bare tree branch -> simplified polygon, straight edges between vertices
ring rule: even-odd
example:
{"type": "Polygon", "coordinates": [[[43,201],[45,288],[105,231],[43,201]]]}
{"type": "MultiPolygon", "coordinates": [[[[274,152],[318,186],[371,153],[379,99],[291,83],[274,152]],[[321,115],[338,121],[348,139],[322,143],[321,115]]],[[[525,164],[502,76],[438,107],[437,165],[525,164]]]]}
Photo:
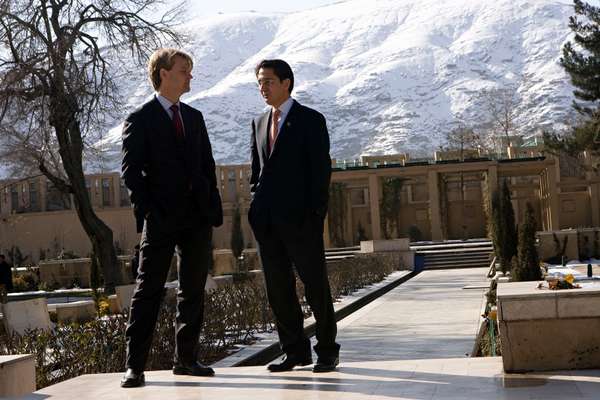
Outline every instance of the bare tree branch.
{"type": "Polygon", "coordinates": [[[179,43],[180,35],[172,28],[182,14],[182,3],[161,15],[150,12],[156,5],[161,4],[159,0],[91,0],[84,2],[80,0],[0,0],[0,50],[0,73],[0,138],[3,142],[0,156],[23,174],[30,174],[35,166],[62,192],[72,194],[76,211],[84,229],[92,242],[94,251],[104,270],[108,286],[114,285],[117,280],[116,258],[112,241],[112,232],[95,214],[86,189],[83,160],[98,153],[90,144],[98,133],[105,129],[105,120],[117,114],[122,102],[113,72],[131,60],[121,55],[128,50],[139,64],[144,63],[148,54],[164,44],[179,43]]]}

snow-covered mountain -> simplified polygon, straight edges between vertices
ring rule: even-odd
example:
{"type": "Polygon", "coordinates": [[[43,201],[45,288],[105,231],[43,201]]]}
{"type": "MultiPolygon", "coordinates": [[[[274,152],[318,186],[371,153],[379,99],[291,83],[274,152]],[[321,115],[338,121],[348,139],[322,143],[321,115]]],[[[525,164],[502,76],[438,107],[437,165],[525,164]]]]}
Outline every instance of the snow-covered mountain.
{"type": "MultiPolygon", "coordinates": [[[[442,142],[444,134],[458,121],[476,127],[487,121],[485,108],[478,96],[481,90],[514,86],[517,90],[519,116],[517,122],[523,133],[560,126],[571,114],[572,86],[558,62],[562,46],[569,36],[568,17],[573,14],[572,2],[563,0],[349,0],[301,12],[265,15],[253,13],[214,16],[191,21],[181,28],[191,39],[184,47],[195,59],[191,92],[182,99],[202,111],[206,120],[217,163],[241,163],[249,161],[250,120],[265,108],[255,82],[254,67],[262,58],[283,58],[291,64],[296,78],[294,97],[302,103],[321,111],[327,118],[332,144],[332,157],[353,158],[363,154],[409,153],[430,154],[442,142]]],[[[153,93],[141,67],[139,73],[124,80],[121,86],[129,104],[123,116],[153,93]]],[[[106,168],[116,168],[121,143],[119,127],[116,123],[99,144],[114,157],[106,168]]]]}

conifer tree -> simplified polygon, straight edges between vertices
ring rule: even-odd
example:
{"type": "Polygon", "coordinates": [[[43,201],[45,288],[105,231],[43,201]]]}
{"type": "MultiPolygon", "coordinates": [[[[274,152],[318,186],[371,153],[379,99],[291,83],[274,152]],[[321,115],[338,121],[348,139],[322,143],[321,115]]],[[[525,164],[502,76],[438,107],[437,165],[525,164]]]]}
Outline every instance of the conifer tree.
{"type": "Polygon", "coordinates": [[[517,255],[517,231],[515,223],[515,216],[512,204],[510,191],[506,180],[504,180],[502,188],[501,203],[500,201],[503,227],[503,240],[505,248],[503,261],[508,269],[512,258],[517,255]]]}
{"type": "Polygon", "coordinates": [[[523,272],[518,260],[517,256],[514,256],[511,261],[510,267],[511,271],[511,280],[514,282],[523,281],[522,276],[523,278],[523,272]]]}
{"type": "Polygon", "coordinates": [[[236,206],[234,210],[232,221],[232,227],[230,245],[233,254],[236,259],[240,259],[239,258],[243,252],[244,244],[243,234],[241,226],[241,216],[239,206],[236,206]]]}
{"type": "Polygon", "coordinates": [[[511,262],[513,257],[517,255],[517,232],[515,226],[514,212],[511,200],[510,191],[505,180],[500,192],[495,192],[492,197],[492,217],[490,231],[496,255],[499,260],[502,272],[505,273],[511,269],[511,262]]]}
{"type": "Polygon", "coordinates": [[[576,87],[573,93],[575,97],[585,103],[573,102],[574,107],[578,112],[592,117],[597,109],[597,105],[589,104],[600,100],[600,9],[581,0],[573,0],[575,14],[569,18],[569,27],[575,34],[573,39],[574,43],[568,41],[563,48],[563,55],[560,61],[564,69],[570,75],[572,84],[576,87]]]}
{"type": "Polygon", "coordinates": [[[504,248],[502,238],[504,237],[500,203],[500,193],[496,190],[492,195],[491,221],[490,226],[490,233],[496,256],[500,262],[501,270],[504,274],[508,271],[505,264],[501,261],[504,259],[504,248]]]}
{"type": "Polygon", "coordinates": [[[573,93],[575,98],[581,102],[573,101],[573,108],[585,118],[584,122],[574,128],[570,134],[563,137],[550,133],[545,134],[546,142],[551,149],[564,150],[572,154],[585,150],[600,150],[600,22],[600,7],[595,7],[581,0],[573,0],[575,15],[570,17],[569,26],[574,33],[573,41],[567,41],[562,50],[563,55],[560,62],[563,67],[568,74],[575,89],[573,93]]]}
{"type": "Polygon", "coordinates": [[[534,210],[530,203],[527,203],[524,221],[519,228],[518,259],[518,268],[512,274],[513,281],[534,281],[542,279],[542,275],[539,263],[539,259],[535,245],[536,239],[536,222],[534,216],[534,210]]]}

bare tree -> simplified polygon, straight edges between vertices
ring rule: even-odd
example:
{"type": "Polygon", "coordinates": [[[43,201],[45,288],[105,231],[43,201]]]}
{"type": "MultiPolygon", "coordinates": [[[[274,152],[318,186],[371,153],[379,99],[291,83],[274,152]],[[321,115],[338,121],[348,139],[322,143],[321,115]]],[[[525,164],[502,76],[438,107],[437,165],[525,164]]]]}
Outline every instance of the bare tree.
{"type": "Polygon", "coordinates": [[[466,157],[465,156],[466,151],[471,150],[476,150],[483,147],[484,144],[479,133],[478,133],[472,128],[467,126],[462,123],[460,123],[454,128],[445,134],[445,146],[441,146],[443,151],[457,151],[459,154],[460,161],[464,161],[466,157]]]}
{"type": "Polygon", "coordinates": [[[156,11],[161,4],[159,0],[0,0],[0,133],[7,156],[16,168],[23,174],[33,173],[31,166],[35,166],[63,193],[72,194],[76,211],[82,225],[92,244],[93,254],[104,273],[106,290],[110,291],[121,280],[111,230],[94,212],[86,188],[83,163],[86,158],[92,155],[92,144],[106,124],[107,119],[118,115],[121,108],[113,72],[134,60],[141,63],[150,52],[168,42],[178,43],[180,38],[171,28],[182,11],[183,3],[163,13],[156,11]]]}
{"type": "Polygon", "coordinates": [[[517,92],[517,87],[513,86],[484,90],[480,94],[480,100],[485,110],[493,132],[497,136],[503,136],[506,140],[506,145],[510,145],[511,137],[517,135],[519,131],[515,121],[518,115],[519,98],[517,92]]]}

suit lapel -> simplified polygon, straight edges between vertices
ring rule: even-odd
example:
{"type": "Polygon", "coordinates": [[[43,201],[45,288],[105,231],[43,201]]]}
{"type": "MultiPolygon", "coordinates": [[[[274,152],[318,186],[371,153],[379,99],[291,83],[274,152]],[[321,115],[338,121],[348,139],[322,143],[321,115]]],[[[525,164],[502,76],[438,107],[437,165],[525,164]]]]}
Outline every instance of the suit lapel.
{"type": "Polygon", "coordinates": [[[268,147],[268,131],[271,111],[265,113],[258,119],[256,128],[257,130],[257,144],[258,148],[261,152],[263,163],[269,158],[268,147]]]}
{"type": "Polygon", "coordinates": [[[162,129],[159,130],[164,131],[174,135],[174,127],[171,119],[166,111],[155,96],[152,102],[153,108],[153,113],[156,117],[158,123],[160,123],[162,129]]]}
{"type": "Polygon", "coordinates": [[[199,132],[195,128],[193,115],[187,105],[180,102],[180,111],[184,127],[184,149],[183,149],[185,161],[188,168],[194,164],[198,164],[197,159],[200,155],[197,143],[199,143],[197,136],[199,132]]]}
{"type": "Polygon", "coordinates": [[[180,111],[183,122],[185,139],[187,143],[192,143],[193,135],[195,134],[195,130],[193,128],[193,121],[191,116],[189,112],[188,106],[185,104],[180,102],[180,111]]]}
{"type": "Polygon", "coordinates": [[[295,116],[298,103],[294,99],[292,105],[288,113],[285,118],[284,122],[278,134],[271,152],[270,157],[276,152],[278,147],[280,147],[281,140],[284,138],[288,131],[293,130],[295,116]]]}

